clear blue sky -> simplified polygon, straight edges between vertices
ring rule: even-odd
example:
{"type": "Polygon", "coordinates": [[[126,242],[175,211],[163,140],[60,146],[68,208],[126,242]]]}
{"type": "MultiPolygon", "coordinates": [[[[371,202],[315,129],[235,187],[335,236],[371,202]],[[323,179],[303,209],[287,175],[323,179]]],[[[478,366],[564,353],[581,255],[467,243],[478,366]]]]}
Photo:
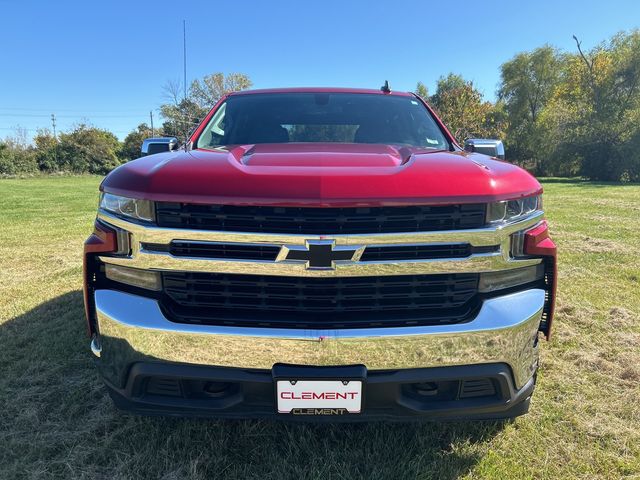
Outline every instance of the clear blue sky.
{"type": "Polygon", "coordinates": [[[499,80],[499,65],[517,53],[548,43],[565,50],[574,50],[572,34],[576,34],[589,49],[616,32],[640,27],[640,1],[515,1],[511,0],[467,1],[350,1],[346,0],[298,1],[225,1],[219,0],[184,2],[0,0],[0,137],[12,134],[13,127],[22,126],[33,136],[37,127],[50,127],[50,113],[57,114],[59,131],[83,120],[115,132],[121,138],[140,122],[148,121],[150,109],[158,116],[157,108],[163,101],[162,86],[167,80],[182,77],[182,19],[187,20],[188,81],[214,71],[248,73],[256,88],[291,86],[332,86],[379,87],[386,78],[395,90],[413,90],[420,79],[433,91],[437,77],[454,71],[473,81],[492,100],[499,80]]]}

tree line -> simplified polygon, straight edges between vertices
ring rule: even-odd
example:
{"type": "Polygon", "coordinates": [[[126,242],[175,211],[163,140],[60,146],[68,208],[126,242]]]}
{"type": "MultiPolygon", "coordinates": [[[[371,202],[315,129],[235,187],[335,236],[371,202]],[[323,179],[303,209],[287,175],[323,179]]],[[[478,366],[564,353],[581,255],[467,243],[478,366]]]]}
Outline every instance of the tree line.
{"type": "Polygon", "coordinates": [[[253,85],[247,75],[236,73],[228,74],[215,73],[191,82],[186,99],[181,97],[182,85],[176,82],[168,82],[164,87],[167,102],[159,107],[164,121],[160,128],[151,129],[147,123],[140,124],[126,136],[122,142],[110,131],[83,123],[76,126],[70,131],[54,136],[49,129],[39,129],[30,143],[25,132],[19,128],[15,136],[0,140],[0,176],[25,175],[43,173],[105,174],[121,164],[141,157],[140,148],[144,139],[154,136],[174,136],[185,140],[218,99],[228,93],[249,88],[253,85]]]}
{"type": "Polygon", "coordinates": [[[422,83],[418,83],[416,92],[428,100],[459,141],[472,137],[500,138],[504,140],[508,159],[539,175],[556,176],[580,176],[597,180],[620,181],[640,181],[640,31],[621,33],[585,52],[575,35],[576,50],[568,53],[546,45],[529,52],[519,53],[500,67],[501,78],[495,103],[485,101],[472,82],[453,74],[440,78],[435,94],[430,96],[422,83]]]}
{"type": "MultiPolygon", "coordinates": [[[[516,55],[500,66],[500,78],[495,101],[487,100],[471,81],[453,73],[440,77],[432,96],[422,82],[418,82],[415,92],[430,103],[459,142],[472,137],[499,138],[504,141],[508,159],[539,175],[580,176],[596,180],[623,181],[640,181],[640,30],[620,33],[586,52],[575,36],[575,51],[563,52],[549,45],[516,55]]],[[[215,102],[226,93],[250,88],[253,82],[245,75],[215,73],[191,82],[185,99],[179,82],[168,82],[164,88],[167,102],[159,107],[165,123],[153,132],[144,122],[128,134],[122,142],[109,131],[83,124],[55,137],[47,130],[39,131],[30,143],[22,135],[0,141],[0,175],[62,172],[104,174],[120,164],[138,157],[142,140],[155,134],[186,138],[215,102]]]]}

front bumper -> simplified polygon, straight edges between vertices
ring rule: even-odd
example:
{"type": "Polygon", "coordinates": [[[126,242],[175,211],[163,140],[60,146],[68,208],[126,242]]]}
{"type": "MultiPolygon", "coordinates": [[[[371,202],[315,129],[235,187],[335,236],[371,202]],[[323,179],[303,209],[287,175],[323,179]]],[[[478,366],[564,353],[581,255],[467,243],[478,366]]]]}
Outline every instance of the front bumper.
{"type": "Polygon", "coordinates": [[[364,365],[369,372],[485,364],[502,364],[507,366],[512,376],[514,390],[521,390],[532,378],[537,368],[538,356],[537,338],[546,293],[541,289],[532,289],[485,300],[475,319],[464,323],[436,326],[328,330],[308,330],[265,328],[242,328],[174,323],[166,318],[155,300],[113,290],[95,290],[95,308],[99,333],[91,343],[102,376],[114,390],[125,389],[133,366],[140,363],[166,363],[262,370],[269,371],[276,364],[311,366],[364,365]]]}
{"type": "Polygon", "coordinates": [[[504,364],[487,364],[369,372],[362,366],[340,367],[294,367],[276,364],[272,370],[246,370],[233,368],[164,363],[141,362],[133,365],[124,388],[107,387],[115,403],[121,409],[147,415],[210,416],[218,418],[276,418],[288,420],[339,421],[436,419],[440,420],[512,418],[527,412],[535,383],[535,375],[521,389],[515,389],[510,368],[504,364]],[[276,414],[275,380],[293,375],[297,378],[322,377],[327,378],[348,377],[356,371],[364,383],[364,395],[361,414],[349,414],[344,411],[318,414],[315,409],[306,409],[288,414],[276,414]],[[207,385],[215,385],[216,391],[207,390],[207,385]],[[416,387],[429,385],[428,392],[416,387]]]}

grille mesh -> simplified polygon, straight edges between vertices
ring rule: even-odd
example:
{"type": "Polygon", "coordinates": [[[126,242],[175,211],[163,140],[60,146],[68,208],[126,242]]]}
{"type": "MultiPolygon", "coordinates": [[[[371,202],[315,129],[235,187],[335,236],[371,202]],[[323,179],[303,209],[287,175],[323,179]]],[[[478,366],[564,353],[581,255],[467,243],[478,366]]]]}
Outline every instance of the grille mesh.
{"type": "Polygon", "coordinates": [[[479,304],[477,292],[478,274],[415,275],[401,276],[319,278],[175,272],[164,272],[163,279],[165,297],[162,304],[170,317],[178,322],[193,323],[270,326],[283,326],[297,328],[345,328],[369,326],[416,325],[457,323],[470,317],[479,304]]]}
{"type": "Polygon", "coordinates": [[[425,245],[401,246],[367,247],[361,257],[361,261],[382,261],[405,260],[417,260],[447,258],[463,258],[469,256],[472,252],[472,248],[470,244],[444,244],[442,245],[425,245]]]}
{"type": "Polygon", "coordinates": [[[236,243],[203,242],[175,240],[168,245],[162,244],[143,243],[142,245],[145,250],[155,252],[166,252],[179,257],[186,257],[220,259],[263,260],[271,261],[275,260],[281,247],[269,245],[251,245],[236,243]]]}
{"type": "Polygon", "coordinates": [[[158,202],[155,207],[157,222],[160,227],[199,229],[261,233],[326,234],[345,234],[388,233],[466,229],[483,227],[485,223],[485,204],[469,204],[434,206],[364,207],[339,208],[281,207],[258,206],[203,205],[165,202],[158,202]]]}
{"type": "MultiPolygon", "coordinates": [[[[143,243],[142,248],[147,251],[169,253],[175,256],[201,258],[254,260],[275,261],[281,247],[276,245],[266,245],[175,240],[169,245],[163,244],[143,243]]],[[[423,260],[446,258],[465,258],[472,254],[483,253],[491,253],[499,251],[499,245],[491,246],[474,247],[466,243],[456,243],[454,244],[431,244],[406,246],[402,245],[378,246],[367,246],[360,260],[365,261],[423,260]]]]}

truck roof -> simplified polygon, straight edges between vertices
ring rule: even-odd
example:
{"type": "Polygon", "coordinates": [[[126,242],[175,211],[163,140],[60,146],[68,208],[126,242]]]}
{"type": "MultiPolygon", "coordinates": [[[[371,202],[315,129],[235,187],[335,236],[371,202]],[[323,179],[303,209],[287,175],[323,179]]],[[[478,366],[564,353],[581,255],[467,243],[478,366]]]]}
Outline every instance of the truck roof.
{"type": "Polygon", "coordinates": [[[263,89],[245,90],[231,93],[230,95],[246,95],[272,93],[344,93],[367,94],[391,95],[398,96],[413,96],[413,94],[409,92],[394,91],[388,92],[384,92],[379,89],[346,88],[328,87],[296,87],[294,88],[283,88],[263,89]]]}

